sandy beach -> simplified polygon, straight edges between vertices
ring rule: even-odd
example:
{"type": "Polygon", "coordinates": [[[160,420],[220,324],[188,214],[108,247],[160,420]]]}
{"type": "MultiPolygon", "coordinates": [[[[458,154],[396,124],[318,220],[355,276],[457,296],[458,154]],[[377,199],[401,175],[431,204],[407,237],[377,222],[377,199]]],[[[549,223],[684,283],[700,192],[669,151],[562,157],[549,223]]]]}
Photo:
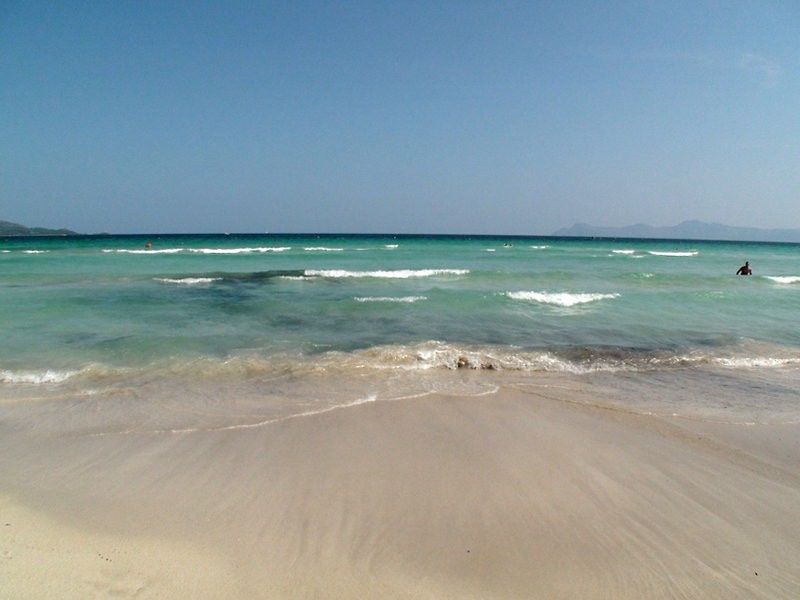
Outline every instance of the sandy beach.
{"type": "Polygon", "coordinates": [[[112,425],[87,431],[75,411],[58,419],[55,406],[3,404],[0,462],[0,591],[7,598],[77,598],[98,597],[183,598],[793,598],[800,588],[800,488],[798,426],[790,424],[745,427],[641,415],[620,409],[591,406],[590,387],[544,385],[524,391],[505,389],[478,398],[436,395],[390,402],[371,402],[253,427],[183,433],[117,433],[112,425]]]}

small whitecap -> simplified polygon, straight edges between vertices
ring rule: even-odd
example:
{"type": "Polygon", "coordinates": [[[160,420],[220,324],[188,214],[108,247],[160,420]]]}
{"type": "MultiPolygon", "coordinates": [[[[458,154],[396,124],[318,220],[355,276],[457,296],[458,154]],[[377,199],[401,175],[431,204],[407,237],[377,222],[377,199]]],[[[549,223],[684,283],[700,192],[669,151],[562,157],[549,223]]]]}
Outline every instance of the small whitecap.
{"type": "Polygon", "coordinates": [[[675,257],[689,257],[696,256],[700,253],[697,251],[648,251],[648,254],[656,256],[675,257]]]}
{"type": "Polygon", "coordinates": [[[429,277],[441,275],[464,275],[470,272],[465,269],[430,269],[410,270],[407,269],[403,270],[356,271],[338,270],[305,270],[304,276],[334,278],[376,278],[401,279],[423,277],[429,277]]]}
{"type": "Polygon", "coordinates": [[[257,253],[280,252],[291,250],[291,247],[244,247],[242,248],[190,248],[188,252],[203,254],[240,254],[257,253]]]}
{"type": "Polygon", "coordinates": [[[103,249],[103,252],[108,253],[112,252],[116,253],[135,254],[173,254],[182,252],[183,248],[171,248],[167,249],[103,249]]]}
{"type": "Polygon", "coordinates": [[[800,283],[800,276],[764,276],[768,279],[780,284],[791,284],[800,283]]]}
{"type": "Polygon", "coordinates": [[[155,278],[156,281],[169,284],[190,285],[208,284],[217,281],[221,280],[221,278],[188,277],[184,278],[155,278]]]}
{"type": "Polygon", "coordinates": [[[529,291],[506,292],[507,297],[518,300],[532,301],[545,304],[549,304],[567,307],[593,302],[605,299],[610,299],[620,297],[617,293],[610,294],[596,293],[569,293],[563,292],[557,293],[529,291]]]}
{"type": "Polygon", "coordinates": [[[379,302],[402,303],[412,303],[427,300],[427,297],[423,296],[406,296],[404,297],[354,297],[355,301],[364,303],[369,302],[379,302]]]}

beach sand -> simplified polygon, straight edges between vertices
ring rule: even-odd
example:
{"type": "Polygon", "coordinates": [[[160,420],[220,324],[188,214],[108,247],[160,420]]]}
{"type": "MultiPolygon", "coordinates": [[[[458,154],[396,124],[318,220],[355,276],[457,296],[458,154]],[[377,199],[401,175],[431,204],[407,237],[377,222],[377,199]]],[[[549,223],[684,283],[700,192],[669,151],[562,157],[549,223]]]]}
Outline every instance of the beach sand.
{"type": "Polygon", "coordinates": [[[103,403],[92,400],[92,428],[77,408],[59,414],[58,403],[7,403],[0,407],[0,592],[2,598],[640,598],[797,598],[800,594],[800,453],[798,424],[743,426],[650,416],[592,404],[592,387],[543,385],[476,397],[434,395],[389,402],[376,401],[250,428],[182,433],[119,433],[118,416],[102,427],[95,425],[103,403]]]}

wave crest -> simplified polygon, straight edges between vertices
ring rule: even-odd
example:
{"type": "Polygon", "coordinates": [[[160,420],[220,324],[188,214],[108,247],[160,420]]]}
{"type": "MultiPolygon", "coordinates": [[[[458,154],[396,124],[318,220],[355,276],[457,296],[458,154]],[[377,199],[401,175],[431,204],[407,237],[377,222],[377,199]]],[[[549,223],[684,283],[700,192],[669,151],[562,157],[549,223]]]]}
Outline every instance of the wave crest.
{"type": "Polygon", "coordinates": [[[597,301],[605,299],[610,299],[620,297],[617,293],[606,294],[602,293],[556,293],[529,291],[506,292],[506,294],[509,298],[517,300],[523,300],[568,307],[597,301]]]}
{"type": "Polygon", "coordinates": [[[675,257],[689,257],[696,256],[700,253],[697,251],[648,251],[648,254],[656,256],[675,257]]]}
{"type": "Polygon", "coordinates": [[[77,374],[78,371],[45,369],[40,371],[18,371],[4,370],[0,371],[0,382],[14,384],[32,384],[59,383],[63,382],[77,374]]]}
{"type": "Polygon", "coordinates": [[[291,250],[291,247],[243,247],[239,248],[189,248],[188,251],[192,253],[209,254],[240,254],[257,253],[280,252],[291,250]]]}
{"type": "Polygon", "coordinates": [[[793,284],[800,283],[800,276],[765,276],[765,278],[773,281],[780,284],[793,284]]]}
{"type": "Polygon", "coordinates": [[[354,297],[355,301],[364,303],[371,302],[379,302],[402,303],[412,303],[427,300],[427,296],[408,296],[404,297],[354,297]]]}
{"type": "Polygon", "coordinates": [[[182,252],[184,248],[171,248],[167,249],[102,249],[102,253],[114,253],[137,254],[173,254],[182,252]]]}
{"type": "Polygon", "coordinates": [[[416,270],[403,269],[399,270],[358,271],[336,270],[305,270],[304,274],[309,277],[342,278],[378,278],[401,279],[423,277],[429,277],[443,275],[464,275],[469,273],[469,270],[463,269],[422,269],[416,270]]]}
{"type": "Polygon", "coordinates": [[[217,281],[219,281],[223,278],[217,277],[187,277],[183,278],[155,278],[156,281],[169,284],[190,285],[208,284],[217,281]]]}

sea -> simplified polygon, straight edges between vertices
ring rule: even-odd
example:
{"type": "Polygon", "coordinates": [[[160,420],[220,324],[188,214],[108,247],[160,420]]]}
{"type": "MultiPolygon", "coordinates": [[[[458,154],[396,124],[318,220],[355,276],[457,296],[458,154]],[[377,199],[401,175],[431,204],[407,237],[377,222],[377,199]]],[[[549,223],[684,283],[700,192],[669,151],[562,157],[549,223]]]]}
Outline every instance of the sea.
{"type": "Polygon", "coordinates": [[[88,403],[107,414],[126,414],[124,428],[146,430],[154,411],[168,428],[249,426],[376,401],[394,401],[434,394],[490,397],[504,387],[538,390],[566,384],[614,407],[650,414],[744,424],[798,422],[800,414],[800,245],[686,240],[600,239],[498,236],[376,235],[215,235],[0,237],[0,402],[8,404],[62,399],[65,407],[88,403]],[[750,261],[752,277],[734,275],[743,262],[750,261]]]}

